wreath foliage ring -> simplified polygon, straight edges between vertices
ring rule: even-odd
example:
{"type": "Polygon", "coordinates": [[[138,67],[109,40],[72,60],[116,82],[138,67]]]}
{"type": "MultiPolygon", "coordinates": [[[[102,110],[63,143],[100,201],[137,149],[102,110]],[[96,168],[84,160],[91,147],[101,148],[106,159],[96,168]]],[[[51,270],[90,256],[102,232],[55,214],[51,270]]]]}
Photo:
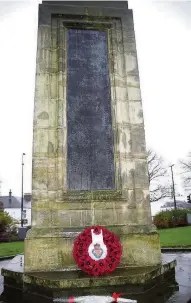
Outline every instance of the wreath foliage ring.
{"type": "Polygon", "coordinates": [[[73,256],[80,269],[86,273],[93,276],[99,276],[113,272],[119,264],[122,253],[122,247],[116,235],[105,228],[98,226],[93,226],[87,228],[75,239],[73,247],[73,256]],[[100,260],[93,260],[89,254],[88,249],[92,241],[92,237],[91,230],[94,229],[94,233],[98,235],[102,230],[103,237],[103,241],[107,248],[107,254],[105,258],[100,260]]]}

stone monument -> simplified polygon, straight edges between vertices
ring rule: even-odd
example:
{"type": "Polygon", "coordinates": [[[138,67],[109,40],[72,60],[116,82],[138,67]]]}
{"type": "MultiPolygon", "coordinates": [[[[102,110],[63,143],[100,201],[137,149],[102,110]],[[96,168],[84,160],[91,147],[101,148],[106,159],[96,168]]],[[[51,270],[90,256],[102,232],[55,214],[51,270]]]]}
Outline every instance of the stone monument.
{"type": "MultiPolygon", "coordinates": [[[[32,227],[25,240],[24,249],[24,271],[21,278],[25,290],[31,291],[34,286],[48,288],[54,298],[52,282],[57,290],[70,289],[79,293],[79,286],[83,293],[95,293],[95,287],[100,286],[98,292],[106,292],[105,286],[136,284],[148,284],[162,274],[174,272],[175,263],[162,264],[159,236],[152,222],[149,198],[149,191],[144,124],[142,108],[135,36],[132,10],[128,9],[127,1],[44,1],[39,6],[39,11],[34,119],[32,186],[32,227]],[[72,254],[73,241],[85,227],[100,225],[115,233],[119,237],[123,250],[120,266],[114,275],[94,280],[89,279],[78,270],[72,254]]],[[[9,271],[3,270],[4,277],[11,275],[9,271]]]]}
{"type": "Polygon", "coordinates": [[[25,241],[25,271],[52,270],[76,267],[72,255],[72,245],[76,230],[81,232],[86,226],[97,225],[104,226],[118,235],[123,246],[123,254],[121,266],[149,266],[161,263],[159,236],[152,224],[149,197],[149,191],[144,127],[135,37],[132,10],[128,9],[126,1],[97,2],[77,1],[66,2],[54,1],[43,1],[39,8],[38,44],[37,53],[33,152],[32,203],[32,227],[25,241]]]}

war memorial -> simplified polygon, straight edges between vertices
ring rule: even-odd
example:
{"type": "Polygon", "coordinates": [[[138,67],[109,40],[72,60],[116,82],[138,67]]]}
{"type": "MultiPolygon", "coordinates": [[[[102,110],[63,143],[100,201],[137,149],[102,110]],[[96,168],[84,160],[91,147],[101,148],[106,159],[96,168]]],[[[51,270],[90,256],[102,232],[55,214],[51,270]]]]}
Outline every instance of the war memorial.
{"type": "Polygon", "coordinates": [[[20,298],[20,302],[66,302],[57,300],[73,296],[110,294],[121,291],[127,299],[134,290],[143,293],[169,278],[174,277],[176,262],[162,262],[159,234],[152,222],[149,198],[149,190],[144,125],[134,27],[133,14],[126,1],[44,1],[39,6],[39,11],[33,134],[32,195],[32,228],[28,231],[24,245],[24,255],[21,259],[22,265],[2,269],[4,280],[3,301],[10,302],[10,291],[20,298]]]}

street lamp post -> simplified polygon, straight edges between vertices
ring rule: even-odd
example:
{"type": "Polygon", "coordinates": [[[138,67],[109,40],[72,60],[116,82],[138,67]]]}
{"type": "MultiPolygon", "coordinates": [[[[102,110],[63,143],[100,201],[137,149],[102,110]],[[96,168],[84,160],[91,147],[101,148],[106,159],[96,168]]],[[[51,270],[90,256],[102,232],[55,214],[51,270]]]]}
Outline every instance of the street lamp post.
{"type": "Polygon", "coordinates": [[[24,153],[22,153],[22,173],[21,188],[21,227],[23,227],[23,177],[24,163],[24,159],[23,159],[26,154],[24,153]]]}
{"type": "Polygon", "coordinates": [[[172,165],[170,165],[171,170],[172,182],[173,197],[174,199],[174,207],[176,211],[177,208],[176,203],[175,188],[174,181],[173,168],[174,164],[172,165]]]}

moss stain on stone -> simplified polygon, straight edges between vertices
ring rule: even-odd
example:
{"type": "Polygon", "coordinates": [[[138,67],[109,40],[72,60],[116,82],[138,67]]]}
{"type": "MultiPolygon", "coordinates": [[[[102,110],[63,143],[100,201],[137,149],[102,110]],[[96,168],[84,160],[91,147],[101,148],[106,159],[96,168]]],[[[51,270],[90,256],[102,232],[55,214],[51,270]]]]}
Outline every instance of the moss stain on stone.
{"type": "Polygon", "coordinates": [[[49,141],[48,144],[48,149],[47,150],[48,154],[53,154],[54,152],[54,147],[53,143],[49,141]]]}
{"type": "Polygon", "coordinates": [[[38,116],[38,119],[44,120],[48,120],[49,118],[49,114],[46,112],[45,111],[41,112],[38,116]]]}
{"type": "Polygon", "coordinates": [[[142,119],[143,117],[143,112],[141,108],[138,113],[138,118],[142,119]]]}
{"type": "Polygon", "coordinates": [[[126,135],[124,131],[122,134],[122,140],[124,148],[125,150],[127,146],[126,135]]]}

